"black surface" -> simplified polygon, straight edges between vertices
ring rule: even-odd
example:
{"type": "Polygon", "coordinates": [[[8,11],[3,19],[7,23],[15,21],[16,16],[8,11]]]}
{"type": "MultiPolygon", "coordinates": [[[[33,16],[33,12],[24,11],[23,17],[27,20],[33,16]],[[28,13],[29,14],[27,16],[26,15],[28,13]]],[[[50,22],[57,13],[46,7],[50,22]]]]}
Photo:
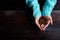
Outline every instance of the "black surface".
{"type": "Polygon", "coordinates": [[[40,31],[40,29],[36,26],[34,22],[34,17],[33,19],[32,15],[28,15],[31,14],[25,11],[23,11],[17,10],[19,11],[13,10],[15,11],[9,10],[11,11],[0,11],[0,37],[2,37],[2,39],[15,40],[13,39],[18,40],[33,40],[31,39],[36,40],[60,40],[60,18],[59,20],[60,16],[59,11],[58,13],[54,12],[53,12],[52,16],[54,21],[54,25],[51,25],[48,27],[47,28],[45,31],[40,31]]]}
{"type": "MultiPolygon", "coordinates": [[[[47,29],[45,31],[40,31],[40,29],[36,26],[36,24],[34,23],[34,19],[32,15],[32,13],[31,10],[29,10],[28,7],[27,10],[24,9],[26,8],[26,5],[24,5],[24,8],[20,9],[20,7],[21,5],[19,4],[19,1],[16,1],[16,0],[13,1],[11,0],[7,2],[7,1],[6,2],[2,0],[2,1],[0,1],[0,40],[2,39],[3,40],[3,39],[14,40],[15,39],[15,40],[60,40],[60,12],[53,12],[52,16],[54,21],[54,25],[51,25],[49,27],[47,27],[47,29]],[[10,3],[12,3],[10,4],[10,3]],[[27,11],[28,10],[28,12],[27,11]],[[17,3],[18,2],[18,3],[17,3]],[[3,3],[4,3],[4,4],[3,3]],[[19,5],[20,5],[20,6],[19,5]]],[[[55,8],[54,8],[54,10],[59,10],[60,9],[59,5],[60,6],[59,3],[60,1],[58,0],[58,2],[55,8]]],[[[41,5],[44,3],[41,3],[41,5]]],[[[41,6],[42,7],[42,6],[41,6]]],[[[41,9],[42,9],[42,8],[41,9]]]]}
{"type": "MultiPolygon", "coordinates": [[[[0,3],[0,10],[23,10],[27,9],[26,5],[25,0],[7,0],[9,1],[5,0],[1,0],[0,3]]],[[[54,9],[55,10],[60,10],[60,0],[57,0],[57,3],[54,9]]],[[[39,3],[41,7],[41,10],[44,4],[45,0],[38,0],[39,3]]]]}

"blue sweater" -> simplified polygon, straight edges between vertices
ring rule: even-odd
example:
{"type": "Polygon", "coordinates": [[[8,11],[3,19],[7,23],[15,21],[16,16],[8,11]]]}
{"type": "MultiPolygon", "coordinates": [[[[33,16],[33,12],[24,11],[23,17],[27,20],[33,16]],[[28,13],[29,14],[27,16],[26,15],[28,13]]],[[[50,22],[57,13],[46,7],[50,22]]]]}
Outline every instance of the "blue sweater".
{"type": "Polygon", "coordinates": [[[39,5],[38,0],[26,0],[26,4],[30,7],[32,7],[33,11],[33,16],[35,17],[46,16],[50,16],[52,11],[54,7],[57,2],[57,0],[46,0],[42,10],[42,13],[40,9],[40,3],[39,5]]]}

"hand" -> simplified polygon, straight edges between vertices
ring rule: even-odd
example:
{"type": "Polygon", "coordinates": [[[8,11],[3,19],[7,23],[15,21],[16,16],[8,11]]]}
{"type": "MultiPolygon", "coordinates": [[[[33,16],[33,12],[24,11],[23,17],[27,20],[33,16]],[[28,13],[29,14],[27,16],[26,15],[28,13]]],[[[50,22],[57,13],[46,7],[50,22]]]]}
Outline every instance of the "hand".
{"type": "Polygon", "coordinates": [[[35,24],[39,27],[37,28],[41,29],[39,22],[38,22],[41,17],[36,17],[35,20],[35,24]]]}
{"type": "Polygon", "coordinates": [[[44,16],[40,17],[37,17],[35,20],[35,22],[40,29],[41,30],[45,30],[46,28],[47,27],[48,27],[50,23],[53,24],[53,21],[51,16],[44,16]]]}

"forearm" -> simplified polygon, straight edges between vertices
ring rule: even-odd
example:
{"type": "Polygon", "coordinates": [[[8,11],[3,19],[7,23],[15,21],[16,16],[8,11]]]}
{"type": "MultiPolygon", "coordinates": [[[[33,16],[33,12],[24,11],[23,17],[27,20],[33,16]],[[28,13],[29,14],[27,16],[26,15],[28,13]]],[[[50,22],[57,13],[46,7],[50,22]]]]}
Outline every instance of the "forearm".
{"type": "Polygon", "coordinates": [[[54,7],[57,2],[57,0],[46,0],[46,1],[43,7],[42,12],[42,16],[50,16],[52,11],[54,7]]]}
{"type": "Polygon", "coordinates": [[[33,11],[33,16],[36,17],[40,17],[41,15],[40,6],[38,2],[38,0],[26,0],[26,4],[30,7],[32,7],[33,11]]]}

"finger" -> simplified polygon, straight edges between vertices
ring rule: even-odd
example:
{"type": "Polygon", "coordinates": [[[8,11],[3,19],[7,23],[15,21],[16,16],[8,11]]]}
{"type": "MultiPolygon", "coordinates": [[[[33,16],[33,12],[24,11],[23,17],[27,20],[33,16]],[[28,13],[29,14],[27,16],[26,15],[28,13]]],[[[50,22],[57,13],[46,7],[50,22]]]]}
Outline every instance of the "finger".
{"type": "Polygon", "coordinates": [[[44,27],[46,25],[42,24],[41,26],[42,30],[45,30],[44,27]]]}
{"type": "Polygon", "coordinates": [[[35,18],[35,22],[37,26],[38,26],[41,31],[43,29],[41,28],[39,23],[38,22],[40,17],[36,17],[38,18],[35,18]]]}
{"type": "Polygon", "coordinates": [[[43,31],[44,29],[43,30],[44,24],[43,24],[40,26],[43,31]]]}
{"type": "Polygon", "coordinates": [[[41,24],[40,28],[41,27],[43,30],[44,24],[41,24]]]}
{"type": "Polygon", "coordinates": [[[42,30],[39,23],[37,22],[39,21],[35,21],[36,25],[38,26],[40,30],[42,30]]]}
{"type": "Polygon", "coordinates": [[[42,29],[39,23],[37,21],[36,24],[41,31],[42,29]]]}
{"type": "Polygon", "coordinates": [[[51,24],[53,25],[53,21],[51,16],[49,16],[51,24]]]}
{"type": "Polygon", "coordinates": [[[53,25],[53,21],[51,16],[50,20],[52,25],[53,25]]]}
{"type": "Polygon", "coordinates": [[[47,29],[45,28],[48,27],[50,23],[50,19],[47,24],[44,26],[43,30],[47,29]]]}

